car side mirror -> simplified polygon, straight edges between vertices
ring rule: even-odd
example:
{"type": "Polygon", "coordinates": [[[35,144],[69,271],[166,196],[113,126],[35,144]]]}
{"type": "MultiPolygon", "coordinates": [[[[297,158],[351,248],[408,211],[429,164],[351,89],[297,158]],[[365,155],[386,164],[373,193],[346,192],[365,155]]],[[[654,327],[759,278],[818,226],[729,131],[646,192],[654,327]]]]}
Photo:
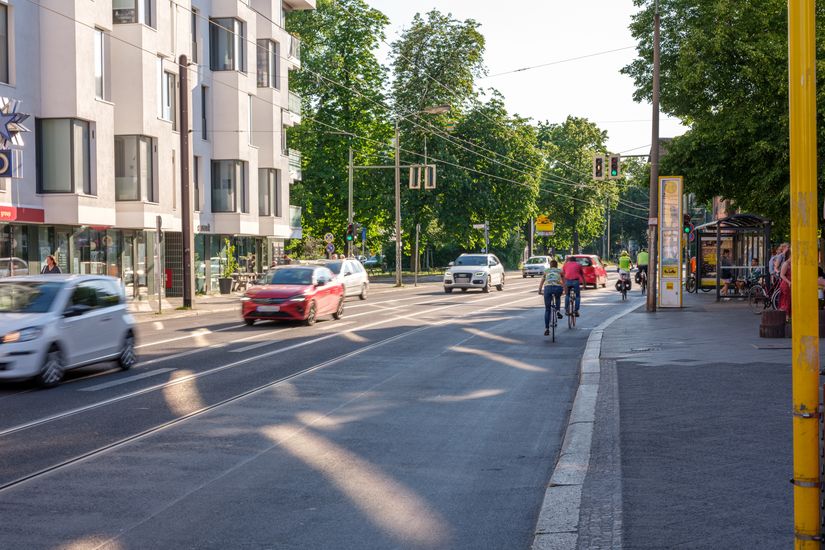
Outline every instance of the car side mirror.
{"type": "Polygon", "coordinates": [[[75,317],[80,316],[91,310],[90,306],[83,304],[75,304],[66,308],[64,312],[64,317],[75,317]]]}
{"type": "Polygon", "coordinates": [[[452,261],[448,263],[448,267],[453,267],[455,264],[456,263],[452,261]]]}

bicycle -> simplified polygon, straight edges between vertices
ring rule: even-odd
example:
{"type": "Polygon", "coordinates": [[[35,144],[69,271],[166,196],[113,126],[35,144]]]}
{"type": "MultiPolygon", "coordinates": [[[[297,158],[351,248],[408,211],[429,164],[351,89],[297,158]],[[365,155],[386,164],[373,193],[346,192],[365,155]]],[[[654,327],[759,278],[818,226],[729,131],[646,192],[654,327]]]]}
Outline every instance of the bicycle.
{"type": "Polygon", "coordinates": [[[646,294],[647,286],[647,275],[645,271],[640,272],[640,281],[639,281],[641,292],[642,297],[646,294]]]}
{"type": "Polygon", "coordinates": [[[628,287],[630,283],[630,277],[628,273],[620,273],[620,277],[616,285],[617,290],[621,293],[622,301],[626,301],[627,297],[628,287]]]}
{"type": "Polygon", "coordinates": [[[760,283],[755,283],[748,291],[748,303],[752,310],[756,314],[760,314],[765,311],[778,310],[780,293],[779,284],[768,290],[760,283]]]}
{"type": "Polygon", "coordinates": [[[565,308],[565,312],[567,317],[568,323],[568,328],[570,329],[574,328],[576,324],[575,305],[575,296],[573,293],[573,286],[567,286],[566,289],[565,308]]]}
{"type": "Polygon", "coordinates": [[[555,305],[555,301],[552,301],[550,309],[550,325],[551,341],[555,343],[555,330],[557,325],[559,308],[555,305]]]}

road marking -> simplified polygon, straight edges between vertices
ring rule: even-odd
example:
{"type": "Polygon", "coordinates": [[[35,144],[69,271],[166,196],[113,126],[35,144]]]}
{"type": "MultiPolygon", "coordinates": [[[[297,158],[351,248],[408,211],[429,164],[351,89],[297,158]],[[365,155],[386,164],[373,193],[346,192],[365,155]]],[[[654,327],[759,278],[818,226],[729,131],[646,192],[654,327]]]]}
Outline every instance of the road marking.
{"type": "Polygon", "coordinates": [[[78,390],[86,392],[97,391],[109,388],[154,376],[177,370],[176,368],[162,368],[155,370],[132,376],[131,376],[85,388],[78,390]]]}
{"type": "Polygon", "coordinates": [[[278,341],[273,341],[265,341],[254,344],[237,349],[229,350],[230,353],[241,353],[262,347],[273,344],[278,343],[278,341]]]}
{"type": "MultiPolygon", "coordinates": [[[[386,324],[401,319],[410,319],[443,310],[465,305],[473,305],[498,298],[497,294],[480,299],[442,306],[378,321],[359,327],[355,327],[341,332],[329,334],[320,337],[299,342],[282,348],[232,362],[170,381],[131,392],[55,414],[12,427],[0,431],[1,437],[53,421],[69,417],[94,409],[135,397],[174,385],[185,383],[198,378],[207,376],[251,362],[283,353],[342,335],[348,332],[354,332],[386,324]]],[[[173,358],[195,353],[216,347],[224,347],[228,344],[219,344],[189,351],[141,363],[145,365],[169,360],[173,358]]],[[[387,341],[431,327],[449,323],[451,319],[439,321],[425,321],[425,325],[416,329],[412,329],[390,338],[387,341]]],[[[534,296],[529,297],[477,310],[478,313],[495,309],[501,309],[528,300],[535,300],[534,296]]],[[[337,359],[343,358],[348,355],[344,355],[337,359]]]]}

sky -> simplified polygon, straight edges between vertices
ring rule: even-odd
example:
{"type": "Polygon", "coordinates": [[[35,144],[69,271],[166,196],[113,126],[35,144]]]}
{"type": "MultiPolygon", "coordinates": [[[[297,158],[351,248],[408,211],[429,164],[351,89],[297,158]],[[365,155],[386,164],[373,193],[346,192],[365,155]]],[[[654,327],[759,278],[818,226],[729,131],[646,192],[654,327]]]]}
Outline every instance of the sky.
{"type": "MultiPolygon", "coordinates": [[[[387,31],[387,42],[392,43],[417,12],[425,13],[434,7],[460,20],[472,18],[481,24],[480,31],[486,38],[485,64],[489,75],[619,49],[613,52],[477,81],[478,86],[497,88],[503,95],[509,112],[540,121],[561,122],[569,115],[588,118],[608,133],[608,153],[646,154],[650,151],[652,106],[648,103],[636,103],[632,96],[634,88],[632,79],[618,72],[636,57],[635,44],[628,27],[636,8],[631,0],[524,0],[508,2],[491,0],[366,0],[389,17],[391,24],[387,31]]],[[[660,137],[675,137],[687,130],[675,119],[661,115],[660,120],[660,137]]],[[[379,59],[384,63],[389,49],[385,46],[379,50],[379,59]]]]}

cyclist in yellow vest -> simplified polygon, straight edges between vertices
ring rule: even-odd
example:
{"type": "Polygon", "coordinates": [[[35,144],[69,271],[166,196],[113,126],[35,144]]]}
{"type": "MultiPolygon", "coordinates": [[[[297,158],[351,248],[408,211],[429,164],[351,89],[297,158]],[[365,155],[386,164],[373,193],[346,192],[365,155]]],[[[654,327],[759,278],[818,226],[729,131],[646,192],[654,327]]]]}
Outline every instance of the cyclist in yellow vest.
{"type": "Polygon", "coordinates": [[[621,254],[618,262],[620,277],[616,284],[616,288],[620,291],[622,282],[623,280],[628,291],[631,287],[630,278],[630,272],[632,265],[628,252],[624,249],[621,254]]]}
{"type": "Polygon", "coordinates": [[[638,270],[635,278],[637,283],[641,283],[641,273],[644,272],[646,277],[648,276],[649,253],[643,248],[637,255],[637,266],[638,270]]]}

